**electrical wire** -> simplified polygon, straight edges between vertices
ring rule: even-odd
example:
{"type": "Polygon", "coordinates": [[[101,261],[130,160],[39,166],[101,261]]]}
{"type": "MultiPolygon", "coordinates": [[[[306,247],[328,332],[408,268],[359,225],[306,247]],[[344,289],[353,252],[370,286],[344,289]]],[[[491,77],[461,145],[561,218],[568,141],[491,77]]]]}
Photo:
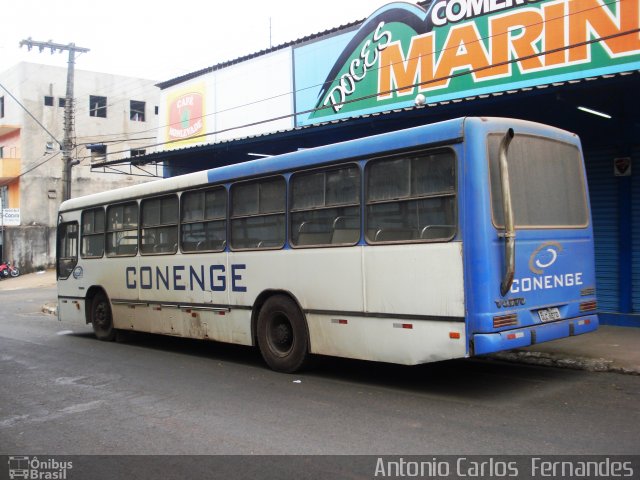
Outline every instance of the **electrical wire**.
{"type": "MultiPolygon", "coordinates": [[[[355,98],[338,104],[344,105],[361,101],[372,98],[376,96],[396,93],[399,90],[424,86],[502,66],[519,62],[564,50],[602,41],[617,37],[637,33],[636,29],[609,36],[591,40],[560,48],[541,52],[528,56],[516,58],[495,64],[452,74],[411,85],[403,85],[387,91],[355,98]]],[[[250,102],[238,105],[206,114],[199,117],[193,117],[194,119],[207,117],[251,106],[259,103],[271,101],[283,97],[297,94],[306,90],[315,89],[332,84],[338,77],[328,81],[250,102]]],[[[191,139],[209,136],[280,120],[318,111],[328,108],[327,106],[316,108],[250,123],[189,137],[191,139]]],[[[563,18],[570,17],[570,12],[559,16],[551,18],[544,21],[523,25],[523,28],[532,27],[563,18]]],[[[180,139],[146,145],[140,148],[151,148],[180,142],[185,139],[180,139]]],[[[469,44],[485,42],[499,36],[495,34],[479,38],[469,44]]],[[[161,130],[180,123],[178,122],[159,126],[147,131],[161,130]]],[[[598,6],[574,12],[574,14],[579,14],[602,7],[598,6]]],[[[602,4],[608,6],[619,3],[621,0],[616,0],[602,4]]],[[[109,155],[114,155],[128,152],[125,150],[106,153],[109,155]]],[[[441,50],[440,53],[459,47],[452,46],[441,50]]],[[[415,60],[417,57],[408,57],[403,61],[415,60]]],[[[504,32],[498,35],[510,35],[510,32],[504,32]]],[[[378,66],[372,71],[379,71],[382,67],[378,66]]],[[[402,62],[391,63],[390,66],[396,65],[402,62]]]]}
{"type": "MultiPolygon", "coordinates": [[[[411,87],[418,87],[476,73],[488,69],[524,61],[529,59],[556,52],[610,39],[619,36],[629,35],[638,31],[636,29],[601,38],[589,40],[576,44],[538,53],[524,57],[517,58],[480,68],[471,69],[411,85],[403,85],[387,91],[359,97],[344,101],[339,104],[344,105],[365,100],[379,95],[392,94],[411,87]]],[[[337,78],[331,80],[291,91],[209,113],[196,118],[202,118],[243,108],[264,102],[272,101],[285,96],[295,95],[306,90],[315,89],[333,83],[337,78]]],[[[326,105],[321,107],[270,118],[237,126],[210,132],[195,136],[189,137],[190,140],[272,122],[305,114],[328,108],[326,105]]],[[[124,143],[152,139],[157,137],[142,137],[136,138],[128,137],[109,140],[102,140],[101,143],[124,143]]],[[[185,139],[179,139],[145,145],[138,148],[142,149],[153,148],[183,141],[185,139]]],[[[135,133],[140,134],[148,132],[159,131],[176,124],[165,124],[135,133]]],[[[78,137],[83,139],[92,138],[108,137],[128,134],[124,132],[120,134],[109,134],[78,137]]],[[[468,43],[486,42],[497,35],[489,35],[468,43]]],[[[129,153],[129,150],[112,151],[105,154],[111,156],[123,153],[129,153]]],[[[569,16],[571,14],[565,14],[545,21],[558,20],[569,16]]],[[[545,22],[537,22],[529,25],[523,25],[523,28],[539,25],[545,22]]],[[[576,12],[576,14],[602,7],[598,6],[576,12]]],[[[603,3],[608,6],[621,2],[620,0],[603,3]]],[[[76,146],[86,146],[93,142],[85,142],[76,146]]],[[[509,35],[510,32],[504,32],[499,35],[509,35]]],[[[408,57],[405,62],[416,58],[408,57]]],[[[78,109],[75,113],[84,111],[84,109],[78,109]]],[[[379,71],[381,66],[374,69],[379,71]]],[[[458,48],[453,46],[447,49],[458,48]]],[[[139,81],[137,78],[131,81],[139,81]]],[[[448,50],[444,49],[439,52],[448,50]]]]}
{"type": "Polygon", "coordinates": [[[12,177],[8,180],[7,180],[2,183],[0,183],[0,187],[6,186],[12,183],[16,180],[35,170],[53,159],[59,156],[63,152],[58,152],[53,154],[48,158],[22,172],[16,176],[12,177]]]}
{"type": "MultiPolygon", "coordinates": [[[[408,88],[412,86],[413,88],[441,82],[452,79],[515,63],[566,50],[596,43],[635,33],[640,33],[640,28],[634,29],[607,36],[589,40],[558,48],[501,62],[440,77],[421,82],[394,88],[389,90],[361,96],[353,99],[340,102],[340,105],[346,105],[377,97],[381,95],[393,94],[399,90],[408,88]]],[[[328,108],[325,106],[296,112],[240,125],[189,137],[190,140],[228,132],[233,130],[251,127],[289,118],[314,112],[328,108]]],[[[174,140],[146,145],[140,148],[150,148],[167,145],[183,141],[183,139],[174,140]]],[[[109,152],[109,155],[113,155],[127,151],[121,151],[109,152]]]]}

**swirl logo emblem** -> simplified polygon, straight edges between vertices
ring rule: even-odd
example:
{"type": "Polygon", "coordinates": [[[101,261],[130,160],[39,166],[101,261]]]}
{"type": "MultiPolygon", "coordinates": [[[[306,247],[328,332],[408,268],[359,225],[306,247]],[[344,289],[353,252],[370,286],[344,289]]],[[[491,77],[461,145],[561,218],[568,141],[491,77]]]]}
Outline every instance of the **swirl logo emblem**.
{"type": "Polygon", "coordinates": [[[558,242],[554,241],[546,242],[539,246],[531,255],[529,261],[529,269],[535,274],[542,274],[546,268],[550,267],[557,261],[558,255],[563,249],[562,245],[558,242]]]}
{"type": "Polygon", "coordinates": [[[80,265],[73,270],[73,276],[75,279],[79,279],[83,277],[83,269],[80,265]]]}

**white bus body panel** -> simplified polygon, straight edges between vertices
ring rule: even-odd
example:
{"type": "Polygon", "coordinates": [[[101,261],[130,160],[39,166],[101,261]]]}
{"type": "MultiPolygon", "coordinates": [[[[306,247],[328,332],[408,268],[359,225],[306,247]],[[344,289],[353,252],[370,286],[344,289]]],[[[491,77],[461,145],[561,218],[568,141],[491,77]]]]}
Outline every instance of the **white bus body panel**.
{"type": "Polygon", "coordinates": [[[465,317],[462,257],[462,242],[457,242],[402,245],[388,245],[363,248],[364,259],[366,311],[370,312],[443,317],[465,317]]]}
{"type": "Polygon", "coordinates": [[[308,313],[307,318],[311,340],[311,349],[313,353],[365,360],[369,360],[411,365],[462,357],[466,356],[465,322],[429,321],[405,321],[380,318],[318,315],[308,313]],[[451,331],[457,333],[459,338],[450,338],[451,331]],[[411,325],[410,329],[402,327],[405,325],[411,325]]]}
{"type": "MultiPolygon", "coordinates": [[[[306,315],[312,353],[405,364],[414,364],[466,356],[466,344],[462,257],[462,244],[458,242],[427,244],[364,246],[328,248],[166,255],[80,260],[84,277],[60,280],[60,295],[82,296],[92,285],[103,287],[112,302],[113,319],[115,328],[249,345],[253,344],[251,325],[252,308],[258,296],[265,291],[278,290],[291,293],[306,315]],[[189,274],[192,267],[205,282],[204,290],[189,274]],[[169,289],[156,277],[156,267],[168,278],[169,289]],[[211,291],[212,282],[219,286],[224,282],[225,291],[211,291]],[[212,281],[210,268],[216,266],[212,281]],[[453,331],[460,338],[450,338],[453,331]]],[[[79,319],[84,319],[84,304],[79,308],[70,302],[65,308],[65,319],[69,310],[79,319]]]]}
{"type": "Polygon", "coordinates": [[[76,322],[85,322],[85,300],[80,298],[72,299],[61,298],[58,302],[58,319],[64,319],[65,321],[76,322]]]}

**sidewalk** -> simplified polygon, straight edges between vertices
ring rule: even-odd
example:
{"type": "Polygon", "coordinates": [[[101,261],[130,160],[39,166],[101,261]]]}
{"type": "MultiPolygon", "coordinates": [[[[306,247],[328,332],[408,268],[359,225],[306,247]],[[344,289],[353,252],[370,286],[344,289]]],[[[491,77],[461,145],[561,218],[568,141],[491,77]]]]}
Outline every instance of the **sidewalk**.
{"type": "Polygon", "coordinates": [[[56,275],[55,270],[44,270],[46,271],[22,275],[16,278],[8,278],[0,280],[0,291],[7,291],[31,288],[35,288],[54,287],[56,284],[56,275]]]}
{"type": "Polygon", "coordinates": [[[640,375],[640,328],[601,325],[596,332],[562,339],[511,351],[501,352],[491,355],[494,359],[507,361],[592,371],[601,371],[640,375]]]}
{"type": "MultiPolygon", "coordinates": [[[[532,346],[521,349],[494,354],[489,357],[497,360],[593,371],[601,371],[640,375],[640,328],[607,326],[600,326],[599,330],[593,333],[563,339],[532,346]]],[[[55,270],[48,270],[44,272],[28,274],[15,278],[0,280],[0,291],[15,290],[29,288],[55,288],[56,280],[55,270]]],[[[56,314],[56,305],[43,305],[43,312],[51,314],[56,314]]]]}

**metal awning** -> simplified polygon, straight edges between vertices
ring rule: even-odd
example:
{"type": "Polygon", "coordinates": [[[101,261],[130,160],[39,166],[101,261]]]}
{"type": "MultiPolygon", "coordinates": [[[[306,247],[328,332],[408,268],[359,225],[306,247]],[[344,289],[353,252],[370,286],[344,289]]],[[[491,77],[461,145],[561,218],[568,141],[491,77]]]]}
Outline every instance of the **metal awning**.
{"type": "Polygon", "coordinates": [[[461,116],[503,116],[529,119],[551,124],[574,131],[579,127],[571,118],[574,103],[581,99],[593,102],[600,98],[611,105],[613,97],[628,94],[624,102],[629,104],[638,103],[637,86],[640,71],[625,72],[527,87],[385,111],[336,120],[213,143],[157,152],[130,158],[97,162],[91,165],[93,171],[104,171],[125,173],[129,175],[158,175],[160,164],[168,169],[163,176],[170,176],[255,159],[248,154],[275,155],[380,133],[461,116]]]}

